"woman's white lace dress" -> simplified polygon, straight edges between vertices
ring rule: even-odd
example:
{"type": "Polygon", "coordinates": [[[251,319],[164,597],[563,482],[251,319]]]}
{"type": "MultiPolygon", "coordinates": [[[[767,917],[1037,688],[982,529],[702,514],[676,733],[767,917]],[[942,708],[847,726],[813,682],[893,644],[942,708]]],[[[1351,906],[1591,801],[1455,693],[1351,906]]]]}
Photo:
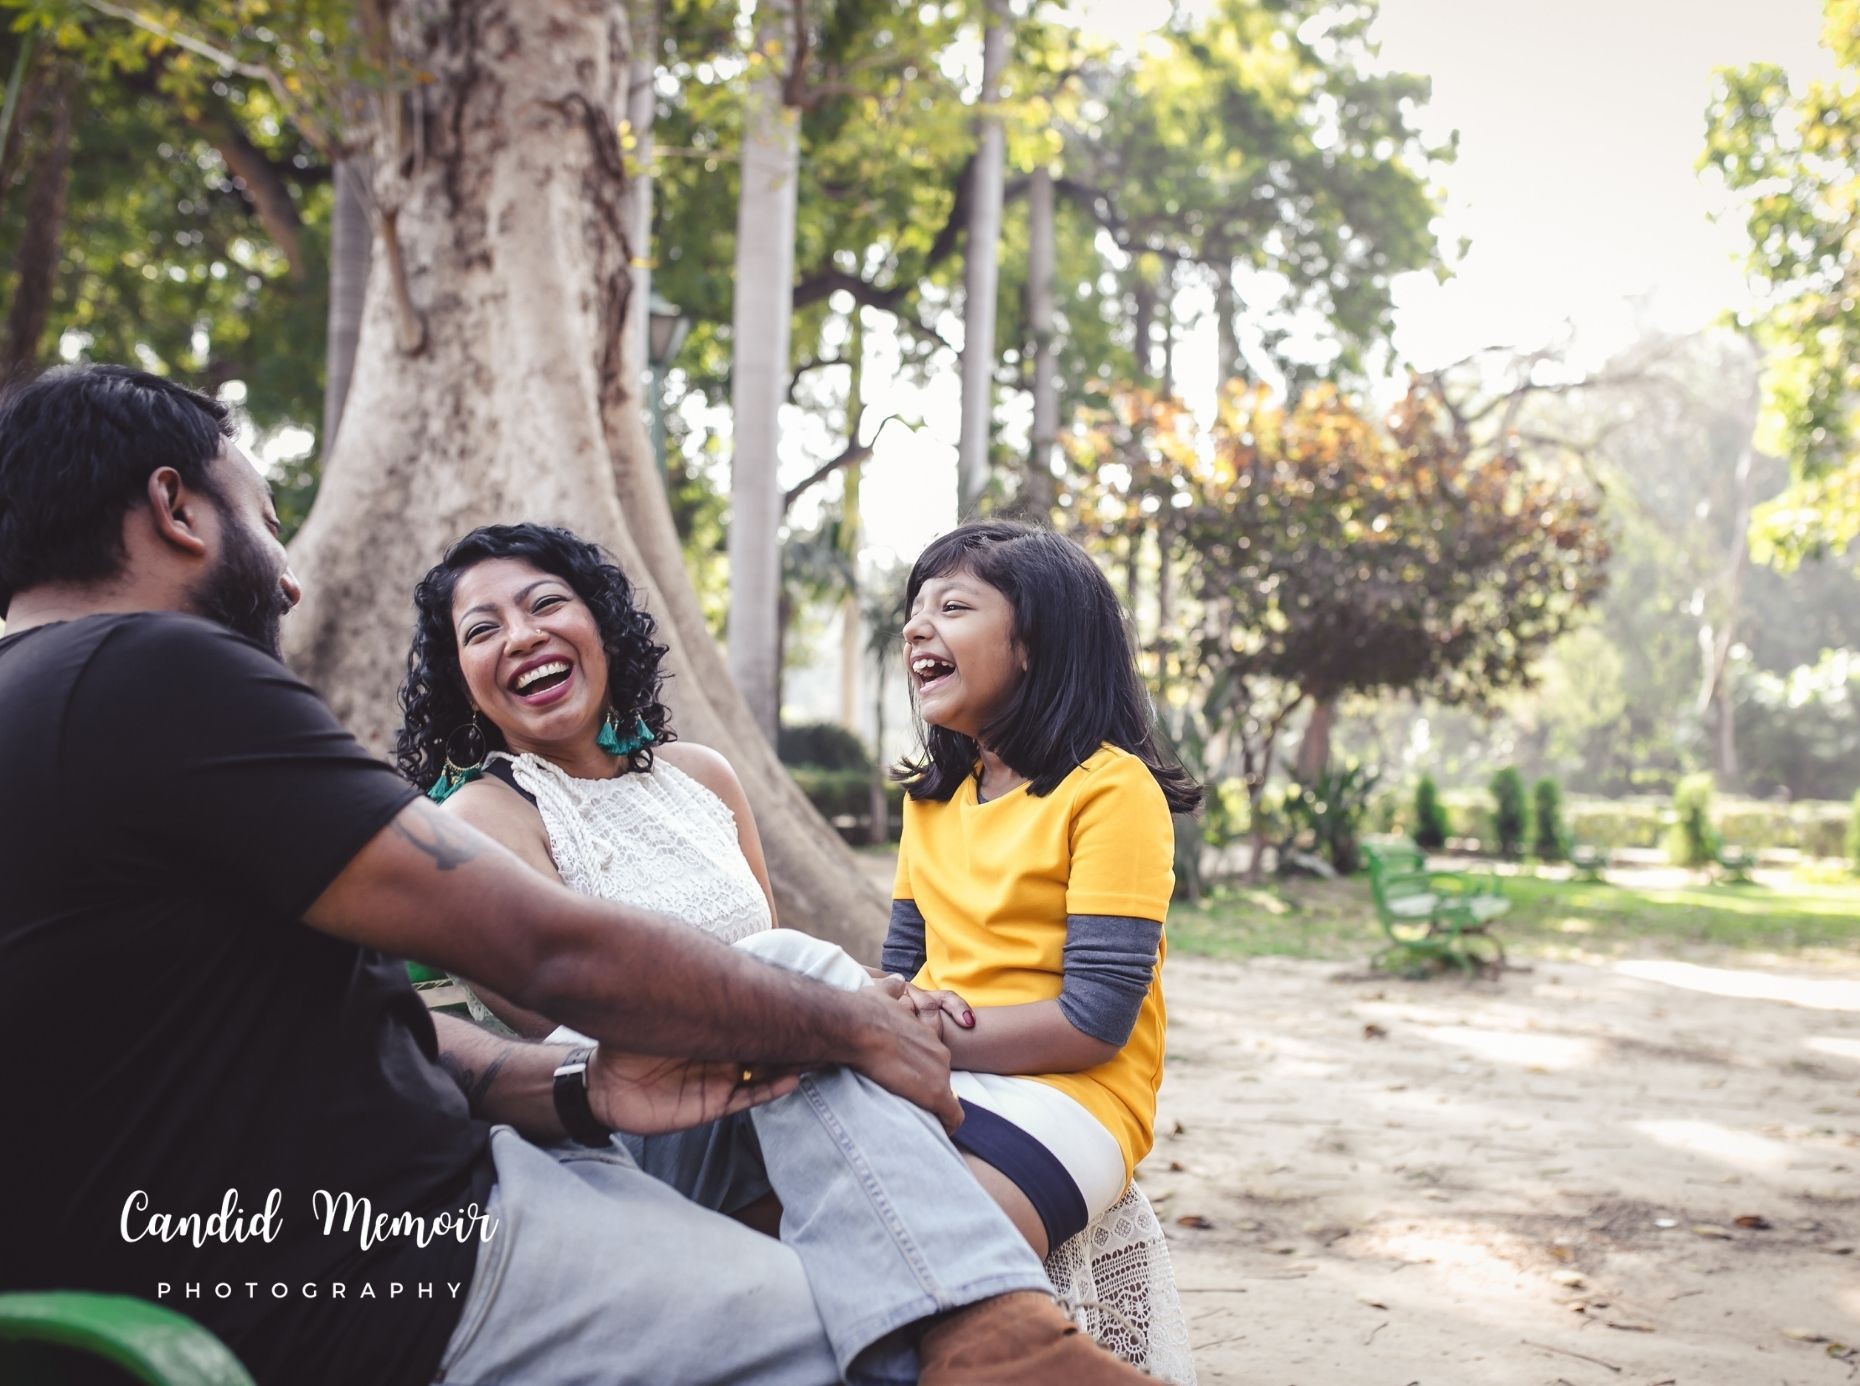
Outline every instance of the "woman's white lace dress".
{"type": "MultiPolygon", "coordinates": [[[[572,777],[547,760],[523,753],[509,757],[516,781],[534,797],[549,839],[551,854],[564,883],[582,893],[679,917],[730,944],[773,926],[767,900],[740,849],[733,813],[712,791],[660,758],[651,772],[595,781],[572,777]]],[[[1193,1384],[1195,1377],[1184,1318],[1160,1225],[1142,1192],[1133,1183],[1121,1200],[1050,1256],[1045,1266],[1059,1296],[1094,1339],[1164,1381],[1193,1384]]]]}

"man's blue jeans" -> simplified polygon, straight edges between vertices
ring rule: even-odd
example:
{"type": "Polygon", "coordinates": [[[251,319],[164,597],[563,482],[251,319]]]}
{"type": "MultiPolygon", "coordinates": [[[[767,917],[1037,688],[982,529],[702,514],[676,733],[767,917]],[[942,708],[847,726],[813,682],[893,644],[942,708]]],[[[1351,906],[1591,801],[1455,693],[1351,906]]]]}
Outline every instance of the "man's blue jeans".
{"type": "MultiPolygon", "coordinates": [[[[672,1386],[722,1383],[910,1382],[916,1379],[915,1352],[903,1328],[938,1313],[1015,1290],[1051,1291],[1040,1262],[973,1178],[935,1119],[849,1070],[832,1070],[804,1078],[796,1093],[691,1133],[618,1140],[611,1149],[537,1148],[506,1127],[492,1136],[498,1180],[490,1206],[500,1225],[481,1257],[439,1379],[460,1386],[610,1386],[627,1381],[672,1386]],[[784,1207],[779,1243],[711,1210],[739,1208],[772,1189],[784,1207]]],[[[783,930],[754,952],[843,986],[853,977],[817,942],[783,930]]]]}

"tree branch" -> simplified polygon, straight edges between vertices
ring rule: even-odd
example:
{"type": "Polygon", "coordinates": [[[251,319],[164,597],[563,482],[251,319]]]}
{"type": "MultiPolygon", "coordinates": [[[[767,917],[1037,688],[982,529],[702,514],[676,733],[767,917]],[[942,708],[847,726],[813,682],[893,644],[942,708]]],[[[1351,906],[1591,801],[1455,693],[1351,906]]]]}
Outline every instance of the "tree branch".
{"type": "Polygon", "coordinates": [[[783,498],[784,513],[803,494],[841,469],[864,461],[870,457],[885,427],[894,421],[904,423],[902,417],[894,413],[882,420],[870,440],[864,443],[851,442],[837,455],[817,468],[814,472],[785,492],[783,498]]]}
{"type": "Polygon", "coordinates": [[[250,79],[264,82],[302,135],[328,160],[333,161],[339,153],[331,133],[289,89],[276,71],[267,65],[249,63],[199,37],[147,16],[128,6],[113,3],[109,0],[81,0],[85,5],[105,15],[119,19],[219,65],[225,70],[250,79]]]}

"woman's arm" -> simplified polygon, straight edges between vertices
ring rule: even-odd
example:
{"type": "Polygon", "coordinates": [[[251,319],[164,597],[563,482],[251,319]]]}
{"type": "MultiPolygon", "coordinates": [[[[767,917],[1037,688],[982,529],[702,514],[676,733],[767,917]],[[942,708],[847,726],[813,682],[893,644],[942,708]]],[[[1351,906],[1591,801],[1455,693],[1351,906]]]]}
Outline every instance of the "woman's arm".
{"type": "MultiPolygon", "coordinates": [[[[549,852],[546,828],[537,809],[506,783],[487,776],[466,785],[453,794],[441,807],[495,840],[547,878],[561,884],[561,877],[549,852]]],[[[471,989],[489,1012],[521,1038],[543,1039],[557,1028],[555,1021],[523,1007],[477,983],[471,989]]]]}
{"type": "Polygon", "coordinates": [[[726,758],[717,751],[696,743],[679,741],[658,748],[655,753],[711,791],[731,810],[735,820],[740,850],[767,899],[772,927],[779,927],[775,901],[755,820],[746,795],[737,776],[726,758]]]}

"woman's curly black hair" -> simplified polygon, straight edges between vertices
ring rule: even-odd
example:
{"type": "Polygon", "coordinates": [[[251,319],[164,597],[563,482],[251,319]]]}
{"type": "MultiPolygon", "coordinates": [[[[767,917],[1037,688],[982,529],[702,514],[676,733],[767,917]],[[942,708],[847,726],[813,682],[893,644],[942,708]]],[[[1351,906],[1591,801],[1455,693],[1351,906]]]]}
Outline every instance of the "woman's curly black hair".
{"type": "MultiPolygon", "coordinates": [[[[636,605],[632,585],[605,551],[565,529],[526,523],[482,526],[456,541],[414,588],[416,619],[406,678],[398,694],[404,720],[396,736],[395,759],[398,770],[419,788],[431,786],[444,768],[447,738],[471,718],[458,652],[451,605],[458,580],[466,570],[492,559],[521,559],[566,581],[591,610],[609,663],[608,702],[618,715],[623,736],[632,730],[634,716],[643,719],[654,740],[627,757],[630,772],[651,771],[654,747],[676,739],[668,710],[660,700],[666,646],[655,643],[656,621],[636,605]]],[[[506,749],[502,734],[486,720],[481,719],[489,750],[506,749]]]]}

